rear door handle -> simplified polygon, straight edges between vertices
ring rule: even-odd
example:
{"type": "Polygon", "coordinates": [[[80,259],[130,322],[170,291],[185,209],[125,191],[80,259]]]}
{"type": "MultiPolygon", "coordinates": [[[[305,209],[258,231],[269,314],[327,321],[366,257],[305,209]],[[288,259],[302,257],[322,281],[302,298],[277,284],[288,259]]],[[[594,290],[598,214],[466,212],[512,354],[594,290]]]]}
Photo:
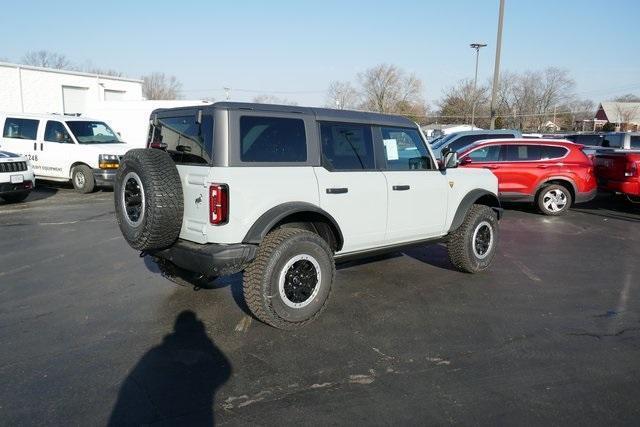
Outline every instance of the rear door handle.
{"type": "Polygon", "coordinates": [[[497,169],[497,166],[493,165],[485,165],[487,166],[483,166],[483,168],[490,169],[497,169]]]}
{"type": "Polygon", "coordinates": [[[405,191],[410,189],[410,186],[408,185],[395,185],[391,188],[395,191],[405,191]]]}
{"type": "Polygon", "coordinates": [[[43,143],[40,143],[40,150],[43,151],[43,143]]]}
{"type": "Polygon", "coordinates": [[[326,193],[329,194],[341,194],[346,193],[348,192],[348,188],[326,188],[326,193]]]}
{"type": "Polygon", "coordinates": [[[548,168],[549,166],[550,165],[541,164],[543,165],[538,165],[537,168],[544,169],[548,168]]]}
{"type": "Polygon", "coordinates": [[[37,151],[37,143],[35,142],[34,141],[33,146],[34,151],[37,151]]]}

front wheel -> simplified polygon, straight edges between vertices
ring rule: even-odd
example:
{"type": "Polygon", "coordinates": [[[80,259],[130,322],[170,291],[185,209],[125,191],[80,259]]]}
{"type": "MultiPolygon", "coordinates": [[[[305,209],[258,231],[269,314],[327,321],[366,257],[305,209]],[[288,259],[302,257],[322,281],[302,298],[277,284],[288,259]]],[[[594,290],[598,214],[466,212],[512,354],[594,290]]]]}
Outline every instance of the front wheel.
{"type": "Polygon", "coordinates": [[[326,241],[316,234],[305,230],[293,228],[284,228],[271,231],[261,243],[256,257],[245,271],[243,287],[244,297],[247,305],[256,318],[276,328],[290,330],[300,328],[317,317],[324,309],[330,293],[335,274],[335,266],[332,252],[326,241]]]}
{"type": "Polygon", "coordinates": [[[467,214],[464,221],[459,228],[452,232],[448,240],[448,252],[450,260],[455,267],[463,272],[474,273],[480,272],[487,269],[490,265],[495,255],[498,238],[497,215],[490,207],[482,205],[473,205],[467,214]]]}
{"type": "Polygon", "coordinates": [[[87,166],[81,165],[73,168],[72,173],[72,182],[75,190],[81,193],[85,194],[93,192],[95,188],[95,181],[92,170],[87,166]]]}

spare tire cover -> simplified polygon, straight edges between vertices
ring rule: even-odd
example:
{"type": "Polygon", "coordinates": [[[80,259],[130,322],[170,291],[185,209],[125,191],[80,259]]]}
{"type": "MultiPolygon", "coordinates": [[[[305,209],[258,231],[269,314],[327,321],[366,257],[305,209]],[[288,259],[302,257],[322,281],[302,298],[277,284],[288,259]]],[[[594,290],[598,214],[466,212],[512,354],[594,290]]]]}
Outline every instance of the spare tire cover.
{"type": "Polygon", "coordinates": [[[131,247],[143,251],[168,248],[178,239],[182,225],[184,208],[182,187],[179,174],[175,164],[167,152],[157,149],[134,149],[127,152],[121,161],[114,185],[115,212],[121,232],[131,247]]]}

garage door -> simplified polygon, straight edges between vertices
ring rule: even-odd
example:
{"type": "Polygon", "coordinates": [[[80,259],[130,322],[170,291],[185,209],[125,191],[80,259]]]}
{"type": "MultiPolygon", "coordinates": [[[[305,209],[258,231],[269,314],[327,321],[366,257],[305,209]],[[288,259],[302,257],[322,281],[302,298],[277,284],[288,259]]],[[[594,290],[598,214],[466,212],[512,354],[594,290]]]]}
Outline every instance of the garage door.
{"type": "Polygon", "coordinates": [[[105,89],[104,92],[104,100],[107,101],[120,101],[124,100],[124,97],[125,91],[121,91],[105,89]]]}
{"type": "Polygon", "coordinates": [[[63,94],[63,98],[64,114],[83,114],[86,109],[86,104],[87,94],[88,88],[78,87],[62,86],[63,94]]]}

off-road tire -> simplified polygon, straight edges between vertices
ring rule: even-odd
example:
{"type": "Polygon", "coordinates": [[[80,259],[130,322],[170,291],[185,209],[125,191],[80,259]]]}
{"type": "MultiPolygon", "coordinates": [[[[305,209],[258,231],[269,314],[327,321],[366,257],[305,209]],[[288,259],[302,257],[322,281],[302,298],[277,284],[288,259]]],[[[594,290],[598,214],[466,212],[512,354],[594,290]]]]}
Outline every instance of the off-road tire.
{"type": "Polygon", "coordinates": [[[290,330],[301,328],[318,317],[325,308],[330,295],[335,275],[335,265],[332,251],[327,242],[315,233],[305,230],[293,228],[281,228],[270,232],[263,240],[258,249],[257,256],[244,272],[243,283],[243,290],[245,302],[253,315],[260,320],[276,328],[290,330]],[[317,293],[304,308],[294,308],[286,305],[279,292],[279,279],[286,264],[296,256],[301,254],[310,255],[318,262],[320,269],[320,281],[315,285],[320,287],[317,293]]]}
{"type": "Polygon", "coordinates": [[[6,194],[5,194],[1,196],[0,197],[8,203],[18,203],[23,201],[27,198],[30,193],[30,191],[26,191],[22,192],[6,194]]]}
{"type": "Polygon", "coordinates": [[[452,264],[461,271],[469,273],[477,273],[486,270],[490,265],[495,255],[498,239],[497,214],[488,206],[473,204],[460,227],[450,234],[447,245],[449,258],[452,264]],[[492,235],[490,246],[484,258],[479,258],[474,250],[474,233],[480,224],[487,224],[491,227],[492,235]]]}
{"type": "Polygon", "coordinates": [[[114,194],[115,210],[118,224],[122,233],[129,245],[135,249],[143,251],[162,249],[169,247],[178,239],[182,225],[184,208],[183,203],[183,195],[180,177],[174,162],[166,152],[158,149],[134,149],[127,152],[122,159],[114,184],[114,194]],[[143,205],[142,203],[140,217],[133,223],[127,220],[128,215],[124,208],[125,202],[124,198],[126,185],[125,178],[129,181],[138,179],[141,184],[143,205]]]}
{"type": "Polygon", "coordinates": [[[94,191],[96,186],[95,181],[92,170],[88,166],[84,165],[80,165],[73,168],[71,175],[73,185],[75,190],[81,193],[86,194],[90,193],[94,191]],[[84,178],[79,179],[80,174],[84,178]]]}
{"type": "Polygon", "coordinates": [[[538,208],[544,215],[555,216],[563,215],[567,213],[573,202],[571,193],[568,188],[562,185],[556,184],[550,184],[542,187],[538,192],[536,196],[536,204],[538,208]],[[567,200],[565,206],[561,210],[557,211],[550,210],[546,207],[543,199],[545,194],[553,190],[558,190],[562,192],[565,196],[567,200]]]}

